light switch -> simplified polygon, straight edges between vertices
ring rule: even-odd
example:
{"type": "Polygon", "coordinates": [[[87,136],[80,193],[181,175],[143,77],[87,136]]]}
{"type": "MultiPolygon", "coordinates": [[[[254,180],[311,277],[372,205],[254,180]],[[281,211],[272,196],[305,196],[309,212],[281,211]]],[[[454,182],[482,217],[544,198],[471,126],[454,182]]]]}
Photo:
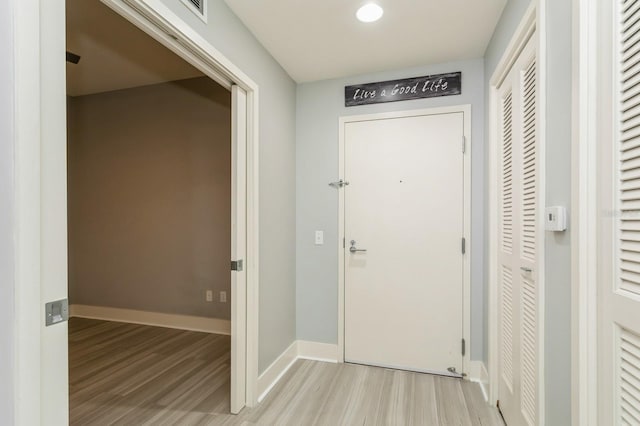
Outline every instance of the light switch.
{"type": "Polygon", "coordinates": [[[323,245],[324,241],[324,235],[323,231],[315,231],[315,244],[318,245],[323,245]]]}

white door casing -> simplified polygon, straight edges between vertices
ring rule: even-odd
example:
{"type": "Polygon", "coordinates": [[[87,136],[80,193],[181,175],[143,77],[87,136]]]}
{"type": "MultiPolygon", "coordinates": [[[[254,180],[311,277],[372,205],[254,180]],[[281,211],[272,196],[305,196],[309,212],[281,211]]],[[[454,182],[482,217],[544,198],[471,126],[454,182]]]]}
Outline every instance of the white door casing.
{"type": "Polygon", "coordinates": [[[541,292],[539,282],[540,270],[538,261],[540,242],[539,218],[540,214],[540,160],[538,107],[538,63],[536,51],[536,38],[534,32],[520,53],[497,91],[499,128],[498,171],[498,254],[497,275],[498,395],[501,411],[509,425],[539,425],[539,394],[541,323],[540,316],[541,292]]]}
{"type": "Polygon", "coordinates": [[[230,409],[233,414],[239,413],[246,403],[246,333],[247,277],[242,262],[246,262],[246,238],[247,234],[246,211],[246,181],[247,115],[247,98],[246,91],[236,85],[232,85],[232,152],[231,225],[231,259],[236,262],[236,270],[231,272],[231,382],[230,409]]]}
{"type": "Polygon", "coordinates": [[[640,0],[616,0],[601,4],[601,67],[598,98],[598,118],[600,146],[598,172],[599,192],[598,275],[597,301],[598,305],[598,408],[599,424],[631,425],[640,423],[640,127],[640,90],[638,72],[640,68],[640,0]]]}
{"type": "MultiPolygon", "coordinates": [[[[15,58],[16,84],[15,92],[16,106],[15,128],[16,134],[16,234],[16,343],[14,380],[16,389],[15,416],[18,424],[41,424],[62,425],[68,423],[67,362],[67,326],[63,323],[44,328],[44,303],[67,297],[66,267],[66,142],[64,56],[59,53],[64,51],[65,5],[63,0],[31,0],[16,3],[15,26],[17,53],[15,58]]],[[[245,74],[158,0],[102,0],[112,9],[212,78],[229,89],[234,82],[246,91],[246,192],[246,253],[245,262],[246,290],[246,404],[253,407],[257,402],[258,351],[258,247],[258,160],[258,86],[245,74]]]]}
{"type": "Polygon", "coordinates": [[[470,107],[456,107],[341,118],[341,178],[349,183],[340,193],[340,234],[346,238],[345,248],[340,240],[339,360],[413,370],[447,374],[450,366],[460,373],[468,371],[469,348],[462,354],[462,339],[469,344],[469,267],[470,107]],[[356,240],[356,248],[368,251],[350,253],[351,239],[356,240]],[[466,238],[466,255],[462,253],[462,237],[466,238]]]}

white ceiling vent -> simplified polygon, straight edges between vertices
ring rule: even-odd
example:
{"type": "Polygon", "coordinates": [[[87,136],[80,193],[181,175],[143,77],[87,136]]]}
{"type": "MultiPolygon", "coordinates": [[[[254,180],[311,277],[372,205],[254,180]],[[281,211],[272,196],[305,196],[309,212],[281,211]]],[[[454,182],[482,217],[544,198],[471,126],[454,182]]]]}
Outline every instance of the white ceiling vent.
{"type": "Polygon", "coordinates": [[[185,4],[192,12],[206,23],[207,21],[207,0],[182,0],[183,4],[185,4]]]}

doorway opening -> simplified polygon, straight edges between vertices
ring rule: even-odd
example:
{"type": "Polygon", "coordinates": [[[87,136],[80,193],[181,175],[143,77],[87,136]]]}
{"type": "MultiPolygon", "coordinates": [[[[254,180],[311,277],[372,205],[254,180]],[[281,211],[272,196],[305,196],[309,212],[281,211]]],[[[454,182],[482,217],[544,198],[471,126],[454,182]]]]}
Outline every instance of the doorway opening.
{"type": "Polygon", "coordinates": [[[108,414],[122,420],[143,421],[176,417],[177,422],[240,411],[247,401],[246,273],[241,267],[231,272],[229,259],[244,261],[247,242],[247,193],[246,188],[247,96],[237,85],[221,86],[97,0],[85,1],[67,0],[68,208],[69,296],[71,317],[69,326],[70,422],[78,424],[108,414]]]}

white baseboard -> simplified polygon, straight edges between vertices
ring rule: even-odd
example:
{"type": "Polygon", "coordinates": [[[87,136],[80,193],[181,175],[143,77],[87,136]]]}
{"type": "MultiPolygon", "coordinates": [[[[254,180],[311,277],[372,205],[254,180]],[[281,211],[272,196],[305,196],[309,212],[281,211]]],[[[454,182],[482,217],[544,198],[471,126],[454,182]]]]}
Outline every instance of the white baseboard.
{"type": "Polygon", "coordinates": [[[338,359],[338,350],[337,345],[333,344],[320,343],[308,341],[297,341],[298,347],[298,358],[326,362],[337,363],[338,359]]]}
{"type": "Polygon", "coordinates": [[[297,349],[297,341],[295,341],[258,377],[258,402],[261,402],[271,390],[290,368],[298,358],[297,349]]]}
{"type": "Polygon", "coordinates": [[[488,390],[489,376],[485,364],[481,361],[470,361],[470,372],[469,377],[470,381],[478,383],[480,385],[485,401],[488,401],[488,390]]]}
{"type": "Polygon", "coordinates": [[[261,402],[290,368],[298,359],[305,359],[326,362],[336,363],[338,359],[337,354],[338,350],[336,344],[329,344],[306,341],[295,341],[258,377],[258,402],[261,402]]]}
{"type": "Polygon", "coordinates": [[[231,324],[230,320],[183,315],[152,312],[108,307],[84,305],[72,304],[70,307],[70,317],[77,317],[129,323],[203,332],[228,335],[231,335],[231,324]]]}

